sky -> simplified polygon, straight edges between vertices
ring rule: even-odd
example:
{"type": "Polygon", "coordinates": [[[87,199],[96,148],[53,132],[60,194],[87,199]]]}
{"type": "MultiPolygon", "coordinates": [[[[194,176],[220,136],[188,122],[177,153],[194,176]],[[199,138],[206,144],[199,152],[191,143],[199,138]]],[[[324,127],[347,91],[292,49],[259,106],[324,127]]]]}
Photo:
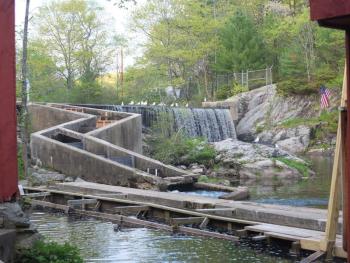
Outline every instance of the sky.
{"type": "MultiPolygon", "coordinates": [[[[105,9],[106,13],[114,19],[114,24],[110,26],[115,30],[115,33],[123,35],[134,38],[128,42],[134,43],[132,47],[131,45],[129,54],[127,54],[124,62],[126,67],[134,63],[136,57],[141,55],[142,53],[141,49],[137,48],[138,43],[137,39],[141,39],[144,37],[140,36],[131,35],[127,27],[128,22],[130,18],[131,12],[138,6],[143,4],[147,2],[147,0],[137,0],[137,5],[129,3],[125,6],[128,8],[120,8],[112,3],[106,0],[94,0],[98,3],[105,9]]],[[[16,25],[19,26],[23,25],[24,19],[25,10],[25,6],[26,0],[16,0],[16,25]]],[[[37,8],[49,0],[30,0],[30,14],[35,15],[37,8]]]]}

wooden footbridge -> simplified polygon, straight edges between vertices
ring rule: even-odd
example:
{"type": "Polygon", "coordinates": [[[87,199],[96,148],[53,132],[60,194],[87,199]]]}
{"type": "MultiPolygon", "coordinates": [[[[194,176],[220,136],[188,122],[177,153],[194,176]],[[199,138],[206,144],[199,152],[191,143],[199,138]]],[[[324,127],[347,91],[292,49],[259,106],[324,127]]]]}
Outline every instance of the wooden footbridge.
{"type": "MultiPolygon", "coordinates": [[[[43,187],[37,188],[25,187],[26,196],[34,207],[43,207],[61,211],[67,214],[71,213],[110,221],[116,224],[116,228],[125,227],[143,227],[154,228],[166,231],[223,239],[236,242],[248,238],[253,242],[259,242],[263,241],[289,244],[291,253],[300,257],[311,254],[311,258],[304,258],[302,262],[311,262],[316,255],[311,253],[320,250],[321,244],[325,237],[324,229],[327,216],[326,210],[310,208],[295,208],[283,206],[258,204],[251,202],[221,200],[205,197],[174,193],[161,192],[82,182],[83,183],[65,183],[50,187],[43,187]]],[[[342,240],[341,235],[337,235],[333,255],[340,258],[346,258],[346,254],[342,248],[342,240]]],[[[325,252],[316,254],[319,257],[324,256],[325,252]]],[[[339,225],[339,233],[341,233],[341,225],[339,225]]]]}

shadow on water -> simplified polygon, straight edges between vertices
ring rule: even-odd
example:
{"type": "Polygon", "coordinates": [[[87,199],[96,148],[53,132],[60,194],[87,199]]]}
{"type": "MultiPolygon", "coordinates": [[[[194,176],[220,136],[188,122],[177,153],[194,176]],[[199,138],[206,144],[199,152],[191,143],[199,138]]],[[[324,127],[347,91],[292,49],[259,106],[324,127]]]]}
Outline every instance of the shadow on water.
{"type": "Polygon", "coordinates": [[[280,180],[258,181],[248,181],[240,182],[241,185],[249,186],[252,201],[264,203],[285,205],[314,207],[319,208],[326,208],[328,204],[329,192],[330,188],[333,159],[332,157],[316,156],[310,156],[306,158],[312,163],[312,167],[316,174],[316,175],[310,178],[301,180],[285,180],[287,179],[280,180]]]}

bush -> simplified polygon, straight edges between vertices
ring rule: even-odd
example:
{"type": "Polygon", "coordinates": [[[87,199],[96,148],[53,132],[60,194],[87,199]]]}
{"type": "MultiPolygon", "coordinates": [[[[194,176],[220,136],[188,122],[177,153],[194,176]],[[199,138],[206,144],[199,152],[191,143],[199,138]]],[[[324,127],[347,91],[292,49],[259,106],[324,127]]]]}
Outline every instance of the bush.
{"type": "Polygon", "coordinates": [[[241,93],[249,91],[248,87],[243,86],[239,84],[234,84],[233,89],[233,96],[237,95],[241,93]]]}
{"type": "Polygon", "coordinates": [[[187,165],[194,163],[203,164],[207,166],[212,166],[214,163],[214,159],[216,155],[215,149],[202,138],[188,138],[181,133],[179,132],[168,137],[157,137],[153,139],[150,143],[152,148],[151,153],[152,157],[165,163],[169,164],[178,165],[182,164],[187,165]]]}
{"type": "Polygon", "coordinates": [[[219,87],[216,93],[216,99],[220,100],[224,100],[228,98],[233,96],[233,91],[232,87],[228,86],[229,85],[226,85],[219,87]]]}
{"type": "Polygon", "coordinates": [[[18,257],[17,262],[26,263],[82,263],[83,260],[79,254],[78,248],[67,243],[63,244],[63,245],[53,242],[46,243],[42,241],[39,241],[34,244],[33,248],[22,251],[21,255],[18,257]]]}

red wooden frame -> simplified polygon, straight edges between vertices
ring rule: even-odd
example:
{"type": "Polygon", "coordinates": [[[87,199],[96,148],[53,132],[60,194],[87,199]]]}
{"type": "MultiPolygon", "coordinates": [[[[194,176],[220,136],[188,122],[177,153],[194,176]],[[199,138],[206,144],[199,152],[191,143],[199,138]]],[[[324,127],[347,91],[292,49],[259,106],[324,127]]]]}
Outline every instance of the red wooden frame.
{"type": "Polygon", "coordinates": [[[16,126],[16,80],[15,76],[16,72],[15,59],[15,0],[1,0],[0,3],[0,202],[9,201],[16,197],[18,187],[17,164],[17,149],[16,126]]]}

